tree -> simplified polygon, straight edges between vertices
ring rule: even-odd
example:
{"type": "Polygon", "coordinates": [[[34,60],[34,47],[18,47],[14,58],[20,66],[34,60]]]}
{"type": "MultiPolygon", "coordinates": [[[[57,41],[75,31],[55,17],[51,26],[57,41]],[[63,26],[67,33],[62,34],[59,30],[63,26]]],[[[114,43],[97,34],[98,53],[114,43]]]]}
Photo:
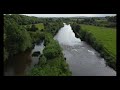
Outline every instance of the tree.
{"type": "Polygon", "coordinates": [[[25,29],[24,27],[20,27],[17,23],[13,22],[10,23],[12,24],[7,25],[6,30],[6,41],[5,45],[7,50],[8,50],[9,55],[11,56],[19,52],[24,51],[28,48],[32,47],[31,46],[31,39],[29,34],[25,29]]]}
{"type": "Polygon", "coordinates": [[[107,21],[112,22],[116,22],[116,16],[111,16],[113,17],[108,16],[106,17],[107,21]]]}
{"type": "Polygon", "coordinates": [[[31,31],[35,31],[39,29],[34,25],[36,24],[32,24],[31,29],[31,31]]]}

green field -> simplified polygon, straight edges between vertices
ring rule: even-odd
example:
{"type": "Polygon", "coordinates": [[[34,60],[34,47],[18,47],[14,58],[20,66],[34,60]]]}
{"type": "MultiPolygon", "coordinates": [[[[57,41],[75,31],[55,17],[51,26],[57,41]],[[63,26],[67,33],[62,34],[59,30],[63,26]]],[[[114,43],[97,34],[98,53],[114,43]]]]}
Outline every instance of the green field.
{"type": "MultiPolygon", "coordinates": [[[[43,23],[39,23],[34,25],[40,30],[44,29],[44,24],[43,23]]],[[[24,25],[26,28],[26,26],[30,26],[31,28],[32,24],[28,25],[24,25]]]]}
{"type": "Polygon", "coordinates": [[[43,23],[38,23],[40,24],[35,24],[35,25],[39,30],[44,29],[44,27],[43,23]]]}
{"type": "Polygon", "coordinates": [[[99,26],[85,25],[81,24],[81,26],[82,30],[86,31],[92,34],[93,36],[94,37],[95,37],[97,41],[101,43],[105,49],[109,54],[111,56],[115,58],[115,61],[112,62],[116,62],[116,29],[112,28],[98,27],[99,26]]]}

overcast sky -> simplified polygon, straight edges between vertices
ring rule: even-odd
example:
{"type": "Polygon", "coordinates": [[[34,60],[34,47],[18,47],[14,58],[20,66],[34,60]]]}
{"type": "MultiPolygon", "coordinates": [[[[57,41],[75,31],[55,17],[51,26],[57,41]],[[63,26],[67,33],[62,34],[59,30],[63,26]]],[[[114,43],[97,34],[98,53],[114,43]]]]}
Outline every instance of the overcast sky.
{"type": "Polygon", "coordinates": [[[42,17],[69,17],[80,16],[93,17],[100,17],[111,16],[115,16],[117,14],[22,14],[25,15],[31,16],[42,17]]]}

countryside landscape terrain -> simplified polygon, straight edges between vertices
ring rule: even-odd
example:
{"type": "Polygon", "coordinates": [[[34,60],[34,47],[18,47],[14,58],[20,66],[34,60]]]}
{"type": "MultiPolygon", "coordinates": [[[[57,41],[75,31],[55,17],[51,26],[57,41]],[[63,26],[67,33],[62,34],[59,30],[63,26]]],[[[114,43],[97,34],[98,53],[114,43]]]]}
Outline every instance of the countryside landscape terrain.
{"type": "Polygon", "coordinates": [[[98,17],[82,17],[78,16],[72,17],[40,17],[30,16],[19,14],[4,14],[4,49],[4,76],[116,76],[116,23],[116,15],[112,16],[98,17]]]}

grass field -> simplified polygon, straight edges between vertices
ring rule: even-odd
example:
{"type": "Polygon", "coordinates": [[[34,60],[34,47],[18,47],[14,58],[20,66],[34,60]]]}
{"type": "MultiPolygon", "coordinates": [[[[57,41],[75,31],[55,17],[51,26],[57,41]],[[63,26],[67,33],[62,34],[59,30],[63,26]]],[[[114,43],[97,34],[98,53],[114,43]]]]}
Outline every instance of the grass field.
{"type": "Polygon", "coordinates": [[[89,32],[93,34],[92,35],[96,38],[97,41],[101,43],[108,52],[109,54],[116,58],[116,29],[110,28],[101,27],[89,25],[85,25],[81,24],[81,28],[84,30],[89,32]]]}
{"type": "MultiPolygon", "coordinates": [[[[39,23],[34,25],[40,30],[44,29],[44,24],[43,23],[39,23]]],[[[32,24],[28,25],[24,25],[26,28],[26,26],[30,26],[30,28],[32,24]]]]}
{"type": "Polygon", "coordinates": [[[43,23],[38,23],[40,24],[35,24],[35,25],[39,30],[44,29],[44,27],[43,23]]]}

